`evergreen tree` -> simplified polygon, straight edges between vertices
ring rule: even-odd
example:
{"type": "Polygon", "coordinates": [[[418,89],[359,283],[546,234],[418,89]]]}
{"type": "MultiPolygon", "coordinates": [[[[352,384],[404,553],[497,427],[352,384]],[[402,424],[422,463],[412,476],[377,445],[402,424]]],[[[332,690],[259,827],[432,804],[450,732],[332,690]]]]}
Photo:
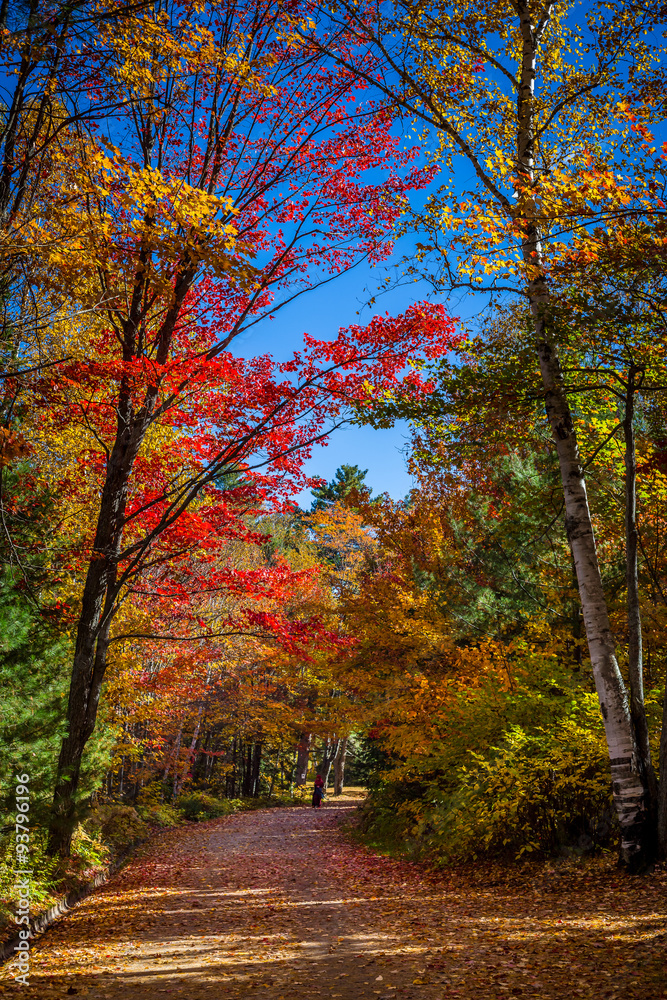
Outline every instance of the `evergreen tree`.
{"type": "MultiPolygon", "coordinates": [[[[13,829],[12,818],[15,811],[14,792],[17,774],[29,774],[31,828],[35,836],[46,828],[53,792],[59,747],[66,729],[65,709],[72,649],[67,630],[68,610],[49,595],[49,579],[58,563],[58,552],[46,554],[44,541],[49,535],[49,519],[53,507],[48,491],[41,487],[29,460],[0,469],[0,499],[4,530],[0,538],[0,833],[6,835],[13,829]]],[[[103,725],[87,755],[78,801],[85,803],[101,779],[109,763],[109,734],[103,725]]]]}
{"type": "Polygon", "coordinates": [[[58,750],[64,731],[64,698],[67,688],[67,643],[40,615],[16,586],[10,569],[5,566],[0,583],[0,805],[5,827],[14,811],[15,775],[23,773],[29,774],[31,824],[34,828],[45,822],[52,794],[58,750]]]}
{"type": "Polygon", "coordinates": [[[315,498],[310,509],[313,511],[326,509],[330,504],[343,500],[354,490],[364,495],[365,499],[370,499],[372,491],[363,483],[369,470],[361,470],[358,465],[344,464],[336,470],[335,476],[326,486],[315,489],[311,492],[315,498]]]}

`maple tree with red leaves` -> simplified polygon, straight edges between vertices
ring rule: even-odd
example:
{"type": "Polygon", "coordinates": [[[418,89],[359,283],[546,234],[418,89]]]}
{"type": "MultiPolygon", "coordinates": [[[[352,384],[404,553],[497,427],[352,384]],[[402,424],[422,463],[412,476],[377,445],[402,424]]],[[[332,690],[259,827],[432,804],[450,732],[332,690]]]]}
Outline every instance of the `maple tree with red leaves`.
{"type": "MultiPolygon", "coordinates": [[[[267,508],[279,509],[306,481],[300,469],[313,443],[399,382],[416,396],[428,389],[406,362],[421,352],[436,356],[452,344],[454,329],[441,306],[414,306],[398,318],[381,317],[343,331],[332,342],[305,338],[303,350],[279,364],[268,356],[243,360],[230,353],[232,341],[311,288],[364,260],[377,263],[391,252],[392,225],[405,207],[405,195],[430,179],[392,133],[392,117],[383,107],[363,102],[355,77],[292,40],[292,27],[308,8],[267,2],[257,9],[177,4],[155,13],[139,10],[100,34],[104,59],[93,92],[100,105],[121,108],[106,118],[106,139],[93,130],[86,143],[71,143],[57,166],[59,182],[73,193],[66,209],[45,214],[40,224],[53,243],[38,276],[45,297],[66,286],[70,304],[39,349],[68,360],[21,378],[20,392],[32,394],[43,440],[60,433],[75,454],[61,483],[72,504],[87,513],[68,565],[83,578],[82,595],[69,606],[76,642],[67,716],[68,732],[61,749],[51,832],[51,851],[68,853],[82,753],[94,727],[111,641],[151,634],[154,628],[136,624],[114,635],[113,624],[130,591],[140,616],[154,623],[167,603],[170,610],[164,636],[172,641],[209,634],[191,601],[219,591],[274,596],[297,583],[283,567],[232,573],[217,561],[222,538],[253,539],[248,520],[267,508]]],[[[259,628],[289,647],[308,639],[305,624],[249,607],[221,629],[259,628]]]]}

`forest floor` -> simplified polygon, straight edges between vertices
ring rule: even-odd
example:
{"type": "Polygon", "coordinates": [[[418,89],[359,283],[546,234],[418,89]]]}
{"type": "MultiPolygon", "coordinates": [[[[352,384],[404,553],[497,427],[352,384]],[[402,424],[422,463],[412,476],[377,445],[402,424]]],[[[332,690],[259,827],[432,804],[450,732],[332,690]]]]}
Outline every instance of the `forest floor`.
{"type": "Polygon", "coordinates": [[[150,841],[116,877],[55,924],[31,949],[30,986],[13,983],[11,964],[2,969],[0,995],[45,998],[76,995],[107,1000],[155,1000],[168,995],[185,1000],[247,999],[304,1000],[310,997],[381,1000],[503,1000],[513,998],[660,1000],[667,997],[667,871],[632,878],[616,870],[611,861],[501,867],[482,865],[436,875],[415,864],[376,855],[353,841],[341,828],[358,803],[354,799],[331,800],[318,812],[309,807],[257,811],[170,830],[150,841]]]}

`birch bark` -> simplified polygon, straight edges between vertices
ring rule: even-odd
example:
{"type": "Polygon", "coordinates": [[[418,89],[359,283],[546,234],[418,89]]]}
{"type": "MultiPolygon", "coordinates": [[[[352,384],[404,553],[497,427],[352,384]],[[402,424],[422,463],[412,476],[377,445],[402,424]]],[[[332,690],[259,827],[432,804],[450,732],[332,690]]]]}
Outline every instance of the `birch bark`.
{"type": "MultiPolygon", "coordinates": [[[[649,835],[646,784],[642,779],[641,766],[626,689],[619,669],[600,570],[584,475],[573,421],[565,389],[556,345],[550,336],[549,325],[550,293],[543,276],[543,258],[539,228],[534,216],[524,214],[517,219],[524,229],[523,260],[531,276],[527,290],[535,331],[537,352],[544,390],[545,406],[558,456],[565,506],[565,526],[574,561],[590,658],[601,709],[610,759],[613,794],[621,833],[621,856],[624,862],[632,866],[641,862],[645,855],[649,835]]],[[[517,101],[517,150],[518,176],[525,194],[535,182],[535,111],[534,90],[540,38],[549,20],[553,4],[545,5],[540,22],[533,24],[527,3],[521,0],[517,4],[523,46],[517,101]]]]}
{"type": "Polygon", "coordinates": [[[667,858],[667,679],[666,679],[663,700],[662,725],[659,758],[659,775],[658,814],[657,835],[660,854],[662,858],[667,858]]]}
{"type": "Polygon", "coordinates": [[[327,738],[325,742],[321,764],[318,768],[318,773],[320,773],[324,781],[324,790],[327,791],[328,783],[331,767],[335,759],[340,741],[333,738],[327,738]]]}
{"type": "MultiPolygon", "coordinates": [[[[174,789],[173,794],[172,801],[176,800],[180,794],[189,772],[191,766],[195,757],[195,751],[201,727],[202,720],[207,702],[204,700],[199,703],[197,718],[195,726],[189,749],[188,749],[180,776],[175,775],[174,789]]],[[[206,686],[208,687],[211,672],[210,667],[207,675],[206,686]]]]}

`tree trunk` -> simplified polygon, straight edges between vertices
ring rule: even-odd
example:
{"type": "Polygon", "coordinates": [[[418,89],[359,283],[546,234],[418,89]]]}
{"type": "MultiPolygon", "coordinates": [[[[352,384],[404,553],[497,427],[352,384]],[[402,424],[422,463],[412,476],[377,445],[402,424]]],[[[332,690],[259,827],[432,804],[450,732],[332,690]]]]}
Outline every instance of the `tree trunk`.
{"type": "Polygon", "coordinates": [[[339,741],[334,763],[334,795],[338,796],[342,794],[344,785],[344,774],[348,740],[345,738],[339,741]]]}
{"type": "Polygon", "coordinates": [[[205,734],[201,745],[194,761],[192,773],[194,782],[203,781],[207,780],[209,765],[211,758],[208,752],[212,736],[212,730],[208,729],[205,734]]]}
{"type": "Polygon", "coordinates": [[[212,778],[217,758],[216,754],[220,749],[220,744],[214,737],[212,729],[210,732],[210,740],[207,735],[206,749],[209,751],[206,755],[204,769],[204,781],[208,783],[212,778]]]}
{"type": "Polygon", "coordinates": [[[304,733],[297,747],[297,753],[295,783],[296,787],[304,786],[306,782],[309,762],[310,748],[312,736],[310,733],[304,733]]]}
{"type": "Polygon", "coordinates": [[[647,791],[647,809],[651,819],[650,826],[654,830],[656,821],[658,792],[656,778],[651,759],[649,732],[644,700],[642,632],[638,576],[638,535],[636,519],[636,457],[634,423],[634,404],[639,370],[631,365],[626,388],[625,415],[623,424],[625,447],[625,525],[628,640],[628,665],[630,689],[630,708],[637,744],[637,752],[639,764],[647,791]]]}
{"type": "MultiPolygon", "coordinates": [[[[532,23],[530,10],[525,0],[519,0],[517,5],[523,42],[522,61],[517,100],[518,221],[524,230],[523,259],[531,277],[526,288],[535,328],[537,353],[545,394],[545,407],[558,455],[565,505],[565,526],[574,561],[590,658],[601,708],[610,758],[613,795],[621,832],[621,860],[632,867],[643,864],[650,854],[650,824],[646,804],[646,788],[642,778],[627,694],[619,668],[600,571],[584,476],[573,422],[565,390],[556,346],[548,329],[550,294],[541,272],[543,260],[538,224],[522,204],[531,205],[531,191],[535,182],[534,159],[535,130],[534,85],[540,34],[532,23]]],[[[542,18],[542,31],[547,24],[548,10],[542,18]]]]}
{"type": "Polygon", "coordinates": [[[231,744],[230,753],[231,765],[229,771],[227,772],[226,791],[228,798],[235,798],[236,778],[236,737],[234,737],[231,744]]]}
{"type": "Polygon", "coordinates": [[[252,793],[252,776],[253,754],[253,748],[252,744],[248,744],[247,746],[244,763],[243,794],[244,797],[251,797],[252,793]]]}
{"type": "Polygon", "coordinates": [[[196,746],[200,731],[202,718],[204,713],[206,702],[202,701],[199,706],[197,718],[193,735],[189,749],[186,754],[184,764],[179,778],[175,777],[174,790],[172,802],[176,799],[180,793],[186,780],[191,763],[194,759],[196,746]]]}
{"type": "Polygon", "coordinates": [[[258,741],[254,743],[252,765],[251,796],[257,798],[259,791],[260,770],[262,751],[262,743],[258,741]]]}
{"type": "MultiPolygon", "coordinates": [[[[162,780],[163,788],[163,797],[164,795],[164,786],[167,780],[172,763],[174,766],[175,775],[178,767],[178,760],[183,728],[183,722],[181,722],[178,732],[173,751],[170,755],[162,780]]],[[[174,800],[173,789],[172,789],[172,804],[174,800]]],[[[176,782],[174,779],[174,786],[176,782]]]]}
{"type": "Polygon", "coordinates": [[[663,699],[662,726],[660,744],[659,769],[658,823],[658,841],[661,858],[667,858],[667,678],[666,676],[663,699]]]}
{"type": "Polygon", "coordinates": [[[531,303],[538,340],[538,354],[545,392],[546,409],[557,449],[565,501],[565,526],[574,561],[590,658],[601,708],[610,758],[613,792],[621,833],[621,859],[632,866],[642,863],[650,854],[650,825],[646,802],[647,790],[643,782],[626,689],[619,669],[598,560],[583,471],[570,410],[563,386],[556,348],[549,340],[546,327],[546,304],[544,295],[534,288],[531,303]]]}
{"type": "Polygon", "coordinates": [[[99,626],[107,585],[106,574],[98,572],[98,561],[93,561],[90,566],[87,581],[78,632],[67,711],[67,734],[61,744],[49,830],[48,850],[51,855],[69,856],[75,819],[76,802],[75,798],[79,783],[83,754],[87,743],[94,730],[106,663],[110,623],[110,617],[99,626]]]}
{"type": "Polygon", "coordinates": [[[574,645],[574,660],[576,664],[576,669],[580,670],[582,663],[582,652],[581,641],[582,637],[581,630],[581,608],[579,603],[576,601],[573,610],[573,625],[572,630],[574,645]]]}
{"type": "Polygon", "coordinates": [[[328,782],[331,766],[336,756],[338,746],[340,741],[333,738],[327,738],[325,742],[322,761],[318,768],[318,772],[322,777],[324,781],[324,789],[326,790],[328,786],[328,782]]]}
{"type": "Polygon", "coordinates": [[[87,743],[94,730],[106,665],[111,622],[115,609],[117,565],[121,547],[130,475],[145,433],[144,420],[133,424],[130,387],[122,386],[119,396],[116,439],[107,464],[107,470],[101,498],[92,555],[87,571],[78,626],[67,712],[67,735],[63,740],[59,759],[49,831],[49,853],[67,856],[70,852],[75,810],[75,798],[79,782],[82,758],[87,743]]]}
{"type": "Polygon", "coordinates": [[[558,360],[554,347],[548,343],[544,333],[544,320],[538,314],[535,321],[540,339],[538,349],[546,396],[547,411],[556,443],[565,498],[566,531],[574,559],[589,652],[604,723],[611,764],[612,784],[622,837],[621,856],[626,863],[634,864],[648,847],[649,826],[646,805],[646,791],[640,772],[640,766],[626,690],[619,670],[601,577],[582,467],[570,412],[565,395],[562,391],[558,360]]]}

